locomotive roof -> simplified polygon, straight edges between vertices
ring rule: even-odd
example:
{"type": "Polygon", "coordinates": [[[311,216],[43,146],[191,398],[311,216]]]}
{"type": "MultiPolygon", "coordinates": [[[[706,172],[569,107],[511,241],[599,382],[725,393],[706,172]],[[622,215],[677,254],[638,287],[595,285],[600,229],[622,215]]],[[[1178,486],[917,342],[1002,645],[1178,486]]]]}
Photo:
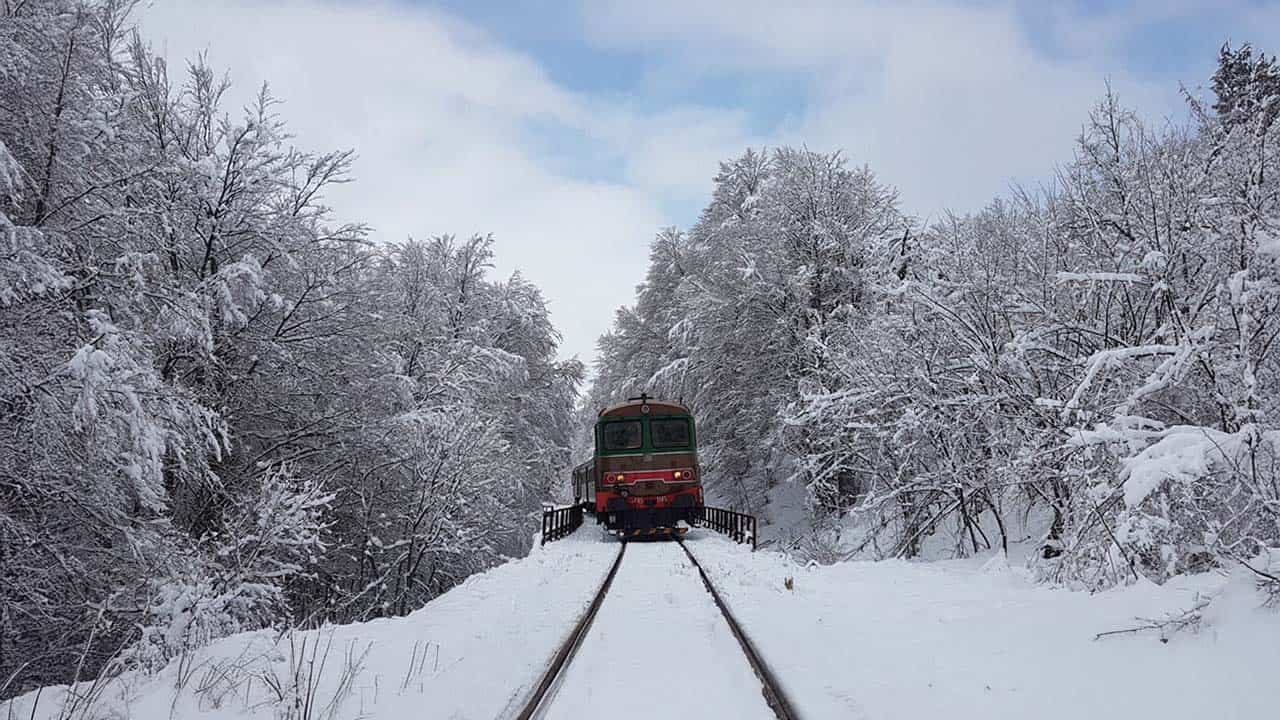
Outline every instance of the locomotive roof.
{"type": "Polygon", "coordinates": [[[663,415],[682,414],[686,415],[690,414],[688,407],[678,402],[652,399],[647,397],[631,399],[626,402],[609,406],[599,411],[598,417],[621,417],[640,416],[646,413],[642,410],[642,406],[647,406],[650,414],[663,415]]]}

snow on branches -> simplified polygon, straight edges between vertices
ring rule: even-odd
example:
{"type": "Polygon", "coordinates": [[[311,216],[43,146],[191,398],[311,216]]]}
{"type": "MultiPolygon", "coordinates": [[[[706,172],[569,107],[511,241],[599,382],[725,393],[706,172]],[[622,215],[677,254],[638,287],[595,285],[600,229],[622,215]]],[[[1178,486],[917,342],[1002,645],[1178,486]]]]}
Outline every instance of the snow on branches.
{"type": "Polygon", "coordinates": [[[556,360],[559,339],[539,290],[521,277],[491,279],[492,240],[484,235],[373,246],[361,225],[340,223],[321,201],[329,187],[348,181],[351,151],[311,153],[297,147],[266,88],[243,112],[226,111],[227,79],[198,57],[177,78],[132,30],[128,2],[35,0],[2,9],[0,95],[10,101],[0,121],[0,514],[0,677],[10,679],[3,694],[95,673],[125,649],[130,660],[147,666],[211,638],[240,629],[408,612],[478,569],[527,550],[537,508],[550,495],[566,464],[580,363],[556,360]]]}
{"type": "Polygon", "coordinates": [[[597,404],[644,389],[692,401],[700,420],[708,486],[723,502],[763,510],[786,478],[804,485],[809,513],[806,523],[776,529],[780,538],[823,560],[863,553],[904,556],[972,553],[1029,538],[1040,544],[1033,565],[1043,579],[1094,587],[1245,562],[1280,545],[1275,437],[1280,381],[1275,342],[1280,333],[1280,226],[1276,66],[1246,48],[1223,50],[1212,107],[1191,96],[1189,120],[1153,132],[1110,91],[1092,111],[1074,161],[1058,169],[1056,183],[1037,192],[1019,191],[971,215],[948,215],[922,229],[897,213],[894,193],[832,156],[794,150],[748,153],[722,165],[711,201],[688,233],[665,229],[654,241],[649,272],[633,307],[619,311],[613,331],[601,339],[602,359],[591,399],[597,404]]]}

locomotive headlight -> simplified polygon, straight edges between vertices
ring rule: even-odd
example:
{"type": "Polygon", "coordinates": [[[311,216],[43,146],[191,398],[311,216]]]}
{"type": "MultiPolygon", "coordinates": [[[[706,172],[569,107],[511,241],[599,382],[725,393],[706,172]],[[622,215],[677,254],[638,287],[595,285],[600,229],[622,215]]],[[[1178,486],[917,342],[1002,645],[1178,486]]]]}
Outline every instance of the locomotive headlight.
{"type": "Polygon", "coordinates": [[[616,481],[617,481],[621,482],[625,480],[625,475],[623,474],[619,474],[615,476],[616,481]]]}
{"type": "Polygon", "coordinates": [[[684,474],[680,471],[678,470],[673,473],[673,475],[674,479],[678,480],[682,478],[684,474]]]}

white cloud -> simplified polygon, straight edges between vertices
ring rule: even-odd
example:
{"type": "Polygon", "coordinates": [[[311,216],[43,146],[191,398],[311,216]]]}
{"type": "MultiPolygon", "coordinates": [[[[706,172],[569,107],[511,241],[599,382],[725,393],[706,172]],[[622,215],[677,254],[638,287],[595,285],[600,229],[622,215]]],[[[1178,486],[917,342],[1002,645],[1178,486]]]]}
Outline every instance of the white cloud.
{"type": "MultiPolygon", "coordinates": [[[[328,200],[345,218],[367,221],[384,241],[441,233],[494,232],[499,273],[517,270],[542,287],[565,339],[563,353],[591,359],[596,337],[608,327],[614,307],[629,303],[646,261],[648,242],[657,228],[670,222],[651,193],[631,184],[590,182],[556,173],[524,146],[523,128],[529,121],[555,122],[583,132],[593,121],[585,100],[553,84],[531,59],[495,45],[483,32],[432,10],[383,4],[338,5],[305,0],[266,5],[246,0],[218,3],[176,0],[145,9],[140,18],[144,34],[179,68],[181,61],[207,48],[211,64],[230,68],[240,104],[266,79],[285,103],[281,111],[303,146],[319,149],[356,148],[355,182],[334,190],[328,200]]],[[[610,128],[596,128],[593,135],[611,136],[610,128]]],[[[640,125],[624,116],[626,126],[640,125]]]]}
{"type": "Polygon", "coordinates": [[[892,3],[864,0],[607,1],[583,6],[584,28],[591,43],[642,58],[649,73],[629,95],[577,93],[553,81],[534,58],[498,44],[487,32],[444,12],[396,2],[336,4],[327,0],[283,0],[279,2],[170,0],[143,10],[144,32],[176,62],[206,48],[214,65],[229,67],[245,99],[266,79],[286,102],[282,112],[307,148],[356,148],[356,182],[334,191],[329,200],[347,218],[370,222],[382,240],[441,233],[494,232],[500,272],[518,269],[543,288],[565,340],[564,353],[592,358],[595,340],[644,274],[649,239],[662,225],[689,222],[708,196],[718,164],[752,145],[803,144],[818,150],[838,149],[900,188],[907,210],[934,217],[944,208],[971,210],[1006,190],[1011,181],[1037,182],[1072,155],[1074,139],[1108,78],[1127,103],[1157,116],[1174,105],[1177,89],[1127,73],[1116,49],[1136,27],[1204,8],[1207,0],[1186,0],[1176,7],[1152,0],[1104,14],[999,1],[963,5],[938,0],[892,3]],[[672,105],[654,101],[668,89],[715,88],[723,81],[730,89],[709,101],[672,105]],[[733,93],[753,83],[799,99],[793,107],[762,107],[733,93]],[[1031,41],[1025,20],[1028,9],[1049,18],[1054,56],[1031,41]]]}
{"type": "MultiPolygon", "coordinates": [[[[1035,182],[1050,176],[1053,165],[1070,159],[1074,142],[1094,102],[1101,97],[1108,79],[1128,104],[1162,113],[1178,88],[1152,86],[1107,63],[1107,54],[1097,51],[1086,60],[1051,58],[1034,48],[1013,4],[956,5],[937,2],[896,3],[825,1],[778,3],[765,1],[688,3],[681,0],[655,0],[643,4],[620,1],[587,5],[587,27],[598,44],[612,48],[661,48],[680,57],[679,71],[715,74],[777,71],[804,78],[806,102],[795,127],[781,129],[769,140],[825,149],[843,148],[853,161],[868,164],[885,180],[901,188],[905,205],[915,213],[935,215],[943,209],[970,210],[1005,192],[1012,181],[1035,182]]],[[[1139,21],[1130,13],[1124,21],[1130,25],[1139,21]]]]}
{"type": "Polygon", "coordinates": [[[709,198],[719,163],[741,154],[747,147],[772,141],[772,137],[752,133],[748,128],[749,118],[747,111],[682,106],[647,114],[633,111],[620,111],[616,108],[600,108],[594,115],[595,124],[592,130],[607,144],[620,149],[623,175],[627,181],[664,201],[664,205],[695,199],[702,205],[709,198]]]}

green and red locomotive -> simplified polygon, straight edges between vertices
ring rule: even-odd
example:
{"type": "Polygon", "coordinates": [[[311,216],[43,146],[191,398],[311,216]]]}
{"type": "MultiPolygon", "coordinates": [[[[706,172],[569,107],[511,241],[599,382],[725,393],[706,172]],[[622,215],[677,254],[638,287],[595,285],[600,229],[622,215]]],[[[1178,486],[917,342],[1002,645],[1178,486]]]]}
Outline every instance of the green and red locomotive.
{"type": "Polygon", "coordinates": [[[703,504],[700,468],[697,463],[695,425],[688,408],[679,403],[655,400],[644,394],[600,411],[594,427],[595,448],[593,458],[575,468],[573,474],[575,502],[582,503],[610,530],[624,536],[681,534],[699,517],[703,504]]]}

